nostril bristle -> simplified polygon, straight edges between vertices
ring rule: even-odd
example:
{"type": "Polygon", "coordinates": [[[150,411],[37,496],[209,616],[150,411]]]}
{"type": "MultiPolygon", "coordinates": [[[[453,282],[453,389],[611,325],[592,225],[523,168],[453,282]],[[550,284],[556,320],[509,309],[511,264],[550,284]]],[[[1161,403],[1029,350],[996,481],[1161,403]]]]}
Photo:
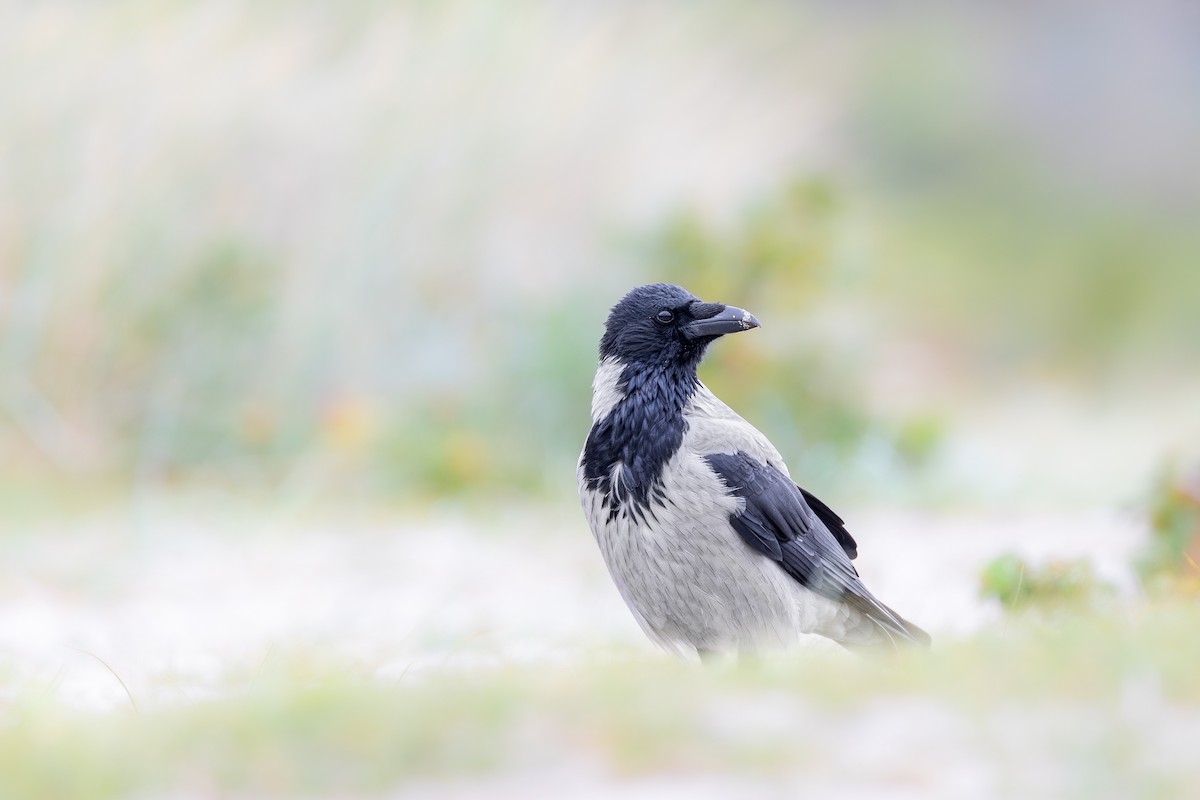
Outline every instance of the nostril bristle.
{"type": "Polygon", "coordinates": [[[700,301],[695,301],[689,305],[689,311],[694,319],[699,320],[707,319],[715,316],[725,310],[726,306],[721,303],[708,303],[700,301]]]}

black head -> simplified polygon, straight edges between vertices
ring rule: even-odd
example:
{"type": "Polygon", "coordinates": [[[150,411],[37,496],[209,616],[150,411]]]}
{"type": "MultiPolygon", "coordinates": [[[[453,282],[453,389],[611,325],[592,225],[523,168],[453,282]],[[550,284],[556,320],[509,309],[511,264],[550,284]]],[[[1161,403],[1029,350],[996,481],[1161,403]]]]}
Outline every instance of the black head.
{"type": "Polygon", "coordinates": [[[616,358],[627,364],[637,364],[649,366],[690,365],[698,364],[708,344],[724,334],[742,331],[759,326],[757,319],[742,309],[718,303],[704,303],[680,287],[668,284],[652,284],[633,289],[611,309],[600,345],[600,357],[616,358]]]}

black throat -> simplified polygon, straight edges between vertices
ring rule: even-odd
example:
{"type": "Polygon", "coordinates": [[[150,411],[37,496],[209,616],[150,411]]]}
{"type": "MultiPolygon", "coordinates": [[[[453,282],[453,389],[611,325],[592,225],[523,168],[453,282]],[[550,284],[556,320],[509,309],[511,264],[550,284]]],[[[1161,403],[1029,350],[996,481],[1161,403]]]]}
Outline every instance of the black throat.
{"type": "Polygon", "coordinates": [[[683,411],[699,384],[694,365],[673,364],[666,366],[626,365],[617,384],[625,396],[607,416],[593,425],[583,451],[582,466],[588,488],[600,492],[611,521],[623,508],[637,517],[643,517],[652,499],[661,501],[663,469],[679,448],[687,427],[683,411]]]}

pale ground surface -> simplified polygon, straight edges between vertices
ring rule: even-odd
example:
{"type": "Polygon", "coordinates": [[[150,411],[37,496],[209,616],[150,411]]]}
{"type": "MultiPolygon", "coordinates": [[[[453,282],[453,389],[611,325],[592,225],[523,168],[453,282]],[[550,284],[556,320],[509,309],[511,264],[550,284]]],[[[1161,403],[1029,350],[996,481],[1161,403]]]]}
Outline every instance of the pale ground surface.
{"type": "MultiPolygon", "coordinates": [[[[276,520],[248,516],[216,523],[152,514],[150,522],[117,516],[80,519],[68,529],[12,531],[0,541],[0,661],[13,679],[7,685],[41,688],[74,705],[103,708],[128,703],[125,691],[99,659],[119,674],[142,709],[199,699],[211,694],[230,671],[255,671],[274,655],[305,651],[369,666],[384,679],[445,664],[587,658],[612,647],[652,652],[610,582],[582,517],[570,509],[515,516],[491,525],[461,516],[362,520],[343,524],[276,520]]],[[[978,597],[979,567],[1001,552],[1012,551],[1034,560],[1087,555],[1104,578],[1129,586],[1128,556],[1142,532],[1134,517],[1116,511],[939,516],[909,511],[843,510],[860,544],[859,571],[879,597],[938,636],[971,631],[998,614],[978,597]]]]}
{"type": "MultiPolygon", "coordinates": [[[[218,523],[162,511],[81,519],[68,528],[9,530],[0,544],[0,670],[10,693],[44,692],[80,708],[121,708],[131,701],[101,659],[119,675],[143,712],[216,696],[228,690],[230,672],[253,676],[273,659],[305,652],[362,665],[384,684],[449,664],[483,668],[499,663],[604,659],[608,653],[653,652],[613,589],[579,511],[569,508],[514,515],[490,526],[470,517],[443,514],[414,519],[365,518],[349,523],[285,520],[250,514],[218,523]]],[[[1163,704],[1154,686],[1132,685],[1114,708],[1012,705],[979,718],[921,697],[881,697],[845,713],[793,696],[754,696],[713,705],[711,731],[732,738],[815,729],[822,734],[798,749],[795,769],[784,775],[665,773],[623,776],[581,754],[546,764],[544,750],[490,775],[416,781],[382,796],[400,798],[534,797],[539,796],[667,798],[834,796],[856,798],[1060,797],[1079,790],[1079,752],[1093,753],[1134,742],[1132,758],[1173,775],[1191,768],[1190,742],[1200,741],[1200,718],[1163,704]]],[[[857,564],[867,584],[887,602],[943,639],[987,625],[999,612],[978,598],[979,567],[1001,552],[1014,551],[1037,562],[1056,557],[1089,556],[1102,576],[1131,591],[1128,558],[1143,532],[1135,516],[1117,511],[937,515],[912,511],[844,509],[862,550],[857,564]]]]}

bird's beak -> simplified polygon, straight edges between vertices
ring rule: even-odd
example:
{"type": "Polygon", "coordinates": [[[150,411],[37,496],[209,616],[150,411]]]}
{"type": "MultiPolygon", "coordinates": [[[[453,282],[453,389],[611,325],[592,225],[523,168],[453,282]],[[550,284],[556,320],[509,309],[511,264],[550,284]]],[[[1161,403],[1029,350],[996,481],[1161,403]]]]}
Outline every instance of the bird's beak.
{"type": "Polygon", "coordinates": [[[717,314],[708,318],[695,320],[683,327],[683,333],[689,339],[694,339],[706,337],[715,337],[759,327],[760,323],[753,315],[743,309],[731,306],[725,306],[723,310],[717,314]]]}

